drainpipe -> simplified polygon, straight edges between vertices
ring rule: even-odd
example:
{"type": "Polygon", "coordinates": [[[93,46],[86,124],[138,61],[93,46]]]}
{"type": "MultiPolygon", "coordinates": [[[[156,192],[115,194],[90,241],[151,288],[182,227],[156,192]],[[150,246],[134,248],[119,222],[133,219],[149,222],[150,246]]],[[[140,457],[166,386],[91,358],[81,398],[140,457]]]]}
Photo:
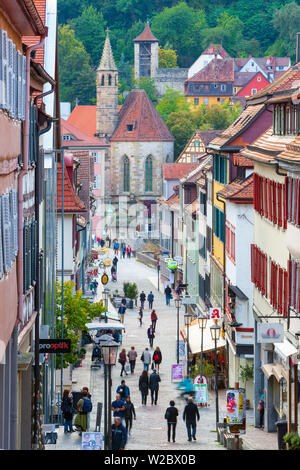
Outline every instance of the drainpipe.
{"type": "Polygon", "coordinates": [[[48,27],[45,28],[45,33],[38,44],[28,47],[26,51],[26,80],[25,103],[24,137],[23,144],[23,167],[18,177],[18,312],[17,321],[22,323],[23,315],[23,178],[28,172],[29,142],[29,128],[30,124],[29,120],[30,102],[30,55],[32,51],[43,47],[48,33],[48,27]]]}

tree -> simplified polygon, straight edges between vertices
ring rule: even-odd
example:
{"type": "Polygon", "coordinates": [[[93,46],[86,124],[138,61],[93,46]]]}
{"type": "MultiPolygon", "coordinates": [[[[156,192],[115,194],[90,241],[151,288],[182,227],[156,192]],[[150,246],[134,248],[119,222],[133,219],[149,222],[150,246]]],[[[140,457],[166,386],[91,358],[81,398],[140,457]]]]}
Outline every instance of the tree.
{"type": "Polygon", "coordinates": [[[166,92],[164,97],[160,99],[160,100],[156,108],[157,110],[164,120],[167,120],[169,115],[172,113],[180,111],[180,110],[185,111],[190,111],[190,105],[186,99],[184,95],[183,95],[178,91],[171,88],[167,86],[166,92]]]}
{"type": "Polygon", "coordinates": [[[183,110],[178,110],[180,111],[171,112],[168,117],[166,123],[170,131],[175,138],[174,151],[174,159],[178,158],[178,157],[186,144],[196,129],[197,128],[193,113],[189,111],[183,110]]]}
{"type": "Polygon", "coordinates": [[[154,79],[147,77],[141,77],[141,78],[134,80],[134,88],[138,89],[142,89],[145,90],[148,96],[153,103],[157,103],[157,92],[155,87],[155,83],[154,79]]]}
{"type": "MultiPolygon", "coordinates": [[[[75,364],[78,360],[78,355],[80,348],[80,336],[81,332],[86,330],[86,323],[90,322],[96,317],[100,316],[105,310],[101,302],[93,303],[92,305],[88,299],[84,298],[81,290],[74,292],[75,283],[67,280],[64,284],[63,320],[63,339],[71,339],[71,353],[63,354],[63,367],[66,368],[71,364],[75,364]]],[[[62,283],[58,283],[57,294],[57,309],[56,332],[56,337],[61,339],[62,311],[62,283]]],[[[56,362],[56,367],[61,368],[61,359],[60,355],[57,355],[56,362]]]]}
{"type": "Polygon", "coordinates": [[[61,101],[69,101],[73,106],[77,97],[80,103],[86,105],[91,104],[95,101],[96,93],[96,74],[91,67],[90,62],[90,58],[85,49],[82,43],[75,38],[75,32],[71,29],[69,25],[59,26],[58,33],[59,59],[60,67],[60,97],[61,101]]]}
{"type": "Polygon", "coordinates": [[[278,38],[273,45],[269,49],[267,52],[278,55],[286,55],[291,57],[292,61],[295,61],[295,50],[296,34],[300,29],[300,6],[294,1],[290,3],[275,11],[273,19],[273,23],[275,28],[279,33],[278,38]]]}
{"type": "Polygon", "coordinates": [[[87,52],[90,56],[93,65],[97,67],[100,61],[106,34],[105,32],[107,25],[102,13],[97,11],[92,5],[83,10],[80,16],[70,21],[70,26],[75,32],[76,38],[82,42],[87,52]]]}
{"type": "Polygon", "coordinates": [[[175,50],[169,49],[164,49],[160,47],[159,48],[159,68],[178,68],[177,61],[177,55],[175,50]]]}

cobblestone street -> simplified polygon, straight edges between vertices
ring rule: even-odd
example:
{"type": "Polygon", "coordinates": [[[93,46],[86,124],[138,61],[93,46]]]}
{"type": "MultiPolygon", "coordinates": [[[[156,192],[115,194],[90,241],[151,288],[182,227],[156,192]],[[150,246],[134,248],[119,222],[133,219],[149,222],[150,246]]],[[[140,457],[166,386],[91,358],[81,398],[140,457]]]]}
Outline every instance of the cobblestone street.
{"type": "MultiPolygon", "coordinates": [[[[176,384],[171,383],[171,364],[176,363],[176,311],[173,300],[171,307],[165,306],[165,298],[162,292],[158,293],[156,271],[138,262],[134,259],[120,259],[118,266],[118,283],[108,283],[112,291],[118,289],[121,293],[124,281],[136,282],[140,293],[143,289],[147,295],[151,289],[155,297],[153,306],[156,310],[158,317],[154,347],[159,346],[162,352],[162,363],[160,367],[161,381],[157,406],[151,406],[150,395],[146,407],[141,405],[140,393],[138,387],[138,380],[143,368],[140,358],[145,347],[149,345],[147,337],[147,329],[150,324],[150,311],[146,301],[142,328],[138,325],[137,309],[127,309],[124,324],[126,328],[122,345],[127,353],[131,346],[135,346],[138,354],[135,373],[124,378],[130,389],[131,399],[135,406],[137,418],[133,423],[133,429],[126,446],[126,450],[226,450],[223,446],[218,443],[215,428],[215,401],[213,392],[209,392],[209,407],[200,408],[200,421],[197,426],[197,441],[188,442],[186,428],[182,418],[185,401],[179,397],[179,393],[176,389],[176,384]],[[176,436],[176,443],[168,443],[166,421],[163,416],[171,398],[175,401],[179,413],[176,436]]],[[[103,369],[90,369],[92,346],[87,345],[88,352],[81,368],[74,369],[73,376],[73,390],[79,390],[84,386],[89,386],[92,397],[93,409],[90,418],[90,431],[94,430],[95,426],[97,402],[103,402],[103,369]]],[[[62,425],[59,429],[59,438],[56,445],[48,445],[47,449],[80,449],[81,439],[77,433],[64,435],[62,425]]],[[[117,363],[112,372],[112,399],[115,399],[115,391],[120,382],[120,365],[117,363]]],[[[245,445],[246,448],[253,449],[257,448],[256,444],[265,433],[253,428],[250,445],[245,445]]],[[[225,413],[224,391],[220,391],[220,421],[225,413]]],[[[180,327],[183,326],[184,308],[181,308],[180,327]]],[[[272,434],[272,443],[269,437],[267,449],[272,447],[275,440],[272,434]]],[[[251,420],[247,417],[247,426],[251,427],[251,420]]]]}

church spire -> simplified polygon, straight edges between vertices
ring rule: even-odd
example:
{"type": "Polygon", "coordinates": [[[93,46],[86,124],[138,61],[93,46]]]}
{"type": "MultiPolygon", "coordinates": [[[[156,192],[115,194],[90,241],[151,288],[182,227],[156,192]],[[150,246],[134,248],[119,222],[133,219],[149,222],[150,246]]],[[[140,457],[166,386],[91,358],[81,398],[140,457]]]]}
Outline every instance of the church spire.
{"type": "Polygon", "coordinates": [[[114,59],[110,42],[109,33],[110,32],[107,28],[106,33],[106,37],[102,55],[98,70],[104,71],[107,70],[113,71],[117,71],[117,68],[114,59]]]}

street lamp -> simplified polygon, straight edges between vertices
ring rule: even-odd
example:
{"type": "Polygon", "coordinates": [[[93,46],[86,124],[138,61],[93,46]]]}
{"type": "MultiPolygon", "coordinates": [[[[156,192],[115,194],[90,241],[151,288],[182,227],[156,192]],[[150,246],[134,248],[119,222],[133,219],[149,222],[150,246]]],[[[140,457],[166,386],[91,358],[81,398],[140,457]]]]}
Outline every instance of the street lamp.
{"type": "Polygon", "coordinates": [[[187,373],[188,379],[190,376],[189,357],[189,328],[193,318],[192,314],[188,313],[187,312],[184,316],[184,321],[185,325],[187,328],[187,373]]]}
{"type": "Polygon", "coordinates": [[[108,297],[110,290],[109,288],[105,288],[103,291],[103,296],[105,304],[105,323],[107,323],[107,319],[108,303],[108,297]]]}
{"type": "Polygon", "coordinates": [[[198,325],[201,330],[201,352],[200,371],[200,383],[202,383],[203,367],[203,332],[206,327],[207,323],[207,317],[203,315],[199,315],[198,318],[198,325]]]}
{"type": "Polygon", "coordinates": [[[112,445],[111,440],[112,439],[111,432],[112,425],[111,414],[111,367],[116,364],[117,358],[118,348],[119,344],[112,340],[108,340],[102,344],[102,352],[104,364],[105,382],[105,392],[104,397],[105,401],[104,412],[104,416],[106,425],[104,431],[105,437],[104,435],[105,446],[106,450],[111,450],[112,445]]]}
{"type": "Polygon", "coordinates": [[[215,348],[215,382],[216,402],[216,428],[217,430],[217,425],[219,421],[219,417],[218,396],[218,379],[217,358],[217,342],[220,338],[220,333],[221,329],[219,325],[215,322],[210,328],[211,335],[213,342],[214,340],[215,348]]]}
{"type": "Polygon", "coordinates": [[[177,311],[177,364],[179,364],[179,313],[181,306],[181,301],[180,297],[177,297],[175,300],[175,304],[177,311]]]}

